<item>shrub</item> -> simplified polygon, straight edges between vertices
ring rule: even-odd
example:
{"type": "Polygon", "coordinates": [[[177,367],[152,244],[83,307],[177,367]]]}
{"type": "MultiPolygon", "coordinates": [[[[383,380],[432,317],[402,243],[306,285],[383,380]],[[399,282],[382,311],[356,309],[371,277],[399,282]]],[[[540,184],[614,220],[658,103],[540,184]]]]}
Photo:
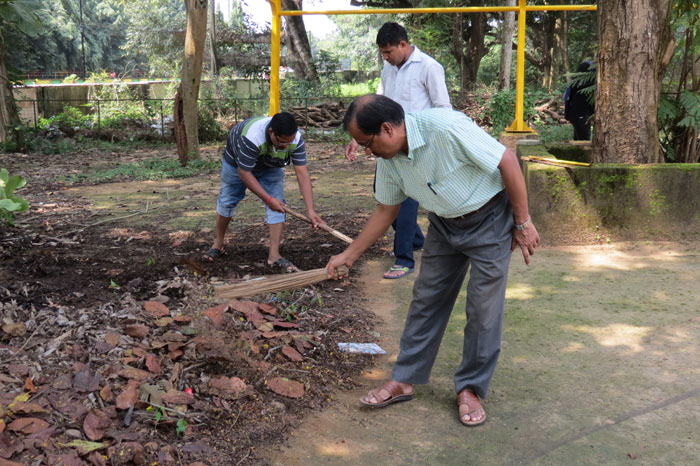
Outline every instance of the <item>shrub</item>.
{"type": "Polygon", "coordinates": [[[10,176],[8,170],[4,168],[0,170],[0,218],[2,218],[12,225],[15,213],[26,211],[30,204],[25,200],[14,195],[14,191],[21,188],[26,184],[26,180],[22,177],[18,175],[10,176]]]}

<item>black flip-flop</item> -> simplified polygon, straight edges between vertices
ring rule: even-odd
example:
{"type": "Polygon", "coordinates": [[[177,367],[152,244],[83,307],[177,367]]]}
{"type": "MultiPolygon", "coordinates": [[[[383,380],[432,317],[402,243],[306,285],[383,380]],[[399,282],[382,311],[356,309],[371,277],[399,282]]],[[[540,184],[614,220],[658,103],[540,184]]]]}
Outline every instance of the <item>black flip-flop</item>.
{"type": "Polygon", "coordinates": [[[284,257],[280,257],[280,258],[273,262],[270,266],[274,268],[279,268],[283,270],[287,273],[297,272],[301,271],[293,263],[284,257]]]}
{"type": "Polygon", "coordinates": [[[216,260],[219,257],[224,254],[223,250],[218,249],[211,247],[203,256],[203,258],[212,261],[216,260]]]}

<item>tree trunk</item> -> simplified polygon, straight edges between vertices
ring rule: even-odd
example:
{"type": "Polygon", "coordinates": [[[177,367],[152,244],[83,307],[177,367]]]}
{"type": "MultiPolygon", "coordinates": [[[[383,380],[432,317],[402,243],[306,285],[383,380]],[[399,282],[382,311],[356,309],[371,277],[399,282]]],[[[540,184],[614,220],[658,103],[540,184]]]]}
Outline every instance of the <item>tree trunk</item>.
{"type": "Polygon", "coordinates": [[[12,136],[15,141],[15,150],[23,152],[25,143],[24,138],[24,133],[20,130],[13,129],[19,124],[19,117],[13,93],[12,85],[7,76],[5,61],[6,56],[3,38],[0,35],[0,143],[4,142],[12,136]]]}
{"type": "Polygon", "coordinates": [[[631,2],[624,0],[608,0],[600,3],[598,11],[599,31],[599,50],[596,95],[596,107],[594,120],[593,163],[657,163],[663,160],[660,149],[657,121],[661,81],[659,73],[662,67],[662,60],[669,37],[669,17],[672,0],[638,0],[631,2]]]}
{"type": "Polygon", "coordinates": [[[548,88],[550,92],[557,86],[560,73],[566,62],[567,35],[568,31],[567,22],[567,11],[557,12],[554,22],[554,30],[552,47],[551,51],[550,80],[548,88]]]}
{"type": "MultiPolygon", "coordinates": [[[[488,53],[488,49],[484,44],[486,33],[488,27],[487,20],[487,15],[480,13],[472,14],[457,14],[453,29],[451,45],[451,52],[460,68],[460,101],[462,101],[468,91],[472,90],[475,86],[481,60],[488,53]],[[464,27],[465,20],[469,21],[469,27],[464,27]]],[[[472,6],[483,6],[483,1],[472,2],[472,6]]]]}
{"type": "Polygon", "coordinates": [[[188,160],[199,158],[199,151],[197,121],[198,109],[198,97],[201,78],[203,54],[205,44],[207,24],[207,0],[185,0],[187,15],[187,29],[185,41],[185,50],[180,89],[182,100],[182,118],[185,130],[185,141],[176,138],[178,145],[178,153],[180,153],[182,144],[185,151],[184,159],[180,159],[181,163],[186,164],[188,160]]]}
{"type": "MultiPolygon", "coordinates": [[[[499,90],[508,90],[510,87],[510,83],[512,60],[512,47],[515,28],[514,17],[515,19],[515,12],[505,12],[501,39],[502,45],[500,60],[499,82],[498,87],[499,90]]],[[[507,0],[506,6],[516,6],[516,0],[507,0]]]]}
{"type": "Polygon", "coordinates": [[[216,30],[216,0],[211,0],[211,6],[209,10],[209,34],[210,56],[210,73],[212,77],[218,75],[219,63],[219,59],[217,51],[216,30]]]}
{"type": "MultiPolygon", "coordinates": [[[[309,81],[318,82],[319,80],[316,68],[312,57],[311,50],[303,20],[301,16],[285,16],[287,37],[286,44],[290,55],[289,59],[292,63],[295,75],[297,78],[309,81]]],[[[282,0],[281,3],[283,10],[302,10],[302,0],[282,0]]]]}

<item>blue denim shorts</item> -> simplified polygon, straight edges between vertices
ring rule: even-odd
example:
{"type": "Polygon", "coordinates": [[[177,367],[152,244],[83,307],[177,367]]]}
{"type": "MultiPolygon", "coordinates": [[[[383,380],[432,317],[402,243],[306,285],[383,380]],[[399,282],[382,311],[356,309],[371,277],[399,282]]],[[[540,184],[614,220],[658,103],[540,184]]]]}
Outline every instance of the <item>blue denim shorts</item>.
{"type": "MultiPolygon", "coordinates": [[[[227,218],[231,218],[237,205],[245,196],[247,187],[238,175],[238,168],[233,166],[224,160],[222,160],[221,182],[220,193],[217,202],[217,213],[222,216],[227,218]]],[[[280,199],[284,202],[284,169],[280,168],[271,168],[263,170],[253,170],[252,174],[266,191],[275,198],[280,199]]],[[[275,224],[284,222],[286,217],[284,213],[274,211],[266,206],[266,220],[267,224],[275,224]]]]}

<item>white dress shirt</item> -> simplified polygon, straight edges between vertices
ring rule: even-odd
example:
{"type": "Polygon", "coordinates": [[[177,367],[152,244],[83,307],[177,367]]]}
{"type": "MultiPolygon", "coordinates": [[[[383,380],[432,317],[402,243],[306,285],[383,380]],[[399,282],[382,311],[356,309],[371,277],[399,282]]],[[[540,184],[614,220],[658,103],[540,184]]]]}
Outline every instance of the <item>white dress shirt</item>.
{"type": "Polygon", "coordinates": [[[441,64],[431,57],[420,51],[418,47],[414,46],[413,52],[403,65],[399,68],[385,61],[381,76],[377,94],[385,95],[401,105],[405,112],[414,112],[432,108],[452,108],[445,81],[444,69],[441,64]]]}

